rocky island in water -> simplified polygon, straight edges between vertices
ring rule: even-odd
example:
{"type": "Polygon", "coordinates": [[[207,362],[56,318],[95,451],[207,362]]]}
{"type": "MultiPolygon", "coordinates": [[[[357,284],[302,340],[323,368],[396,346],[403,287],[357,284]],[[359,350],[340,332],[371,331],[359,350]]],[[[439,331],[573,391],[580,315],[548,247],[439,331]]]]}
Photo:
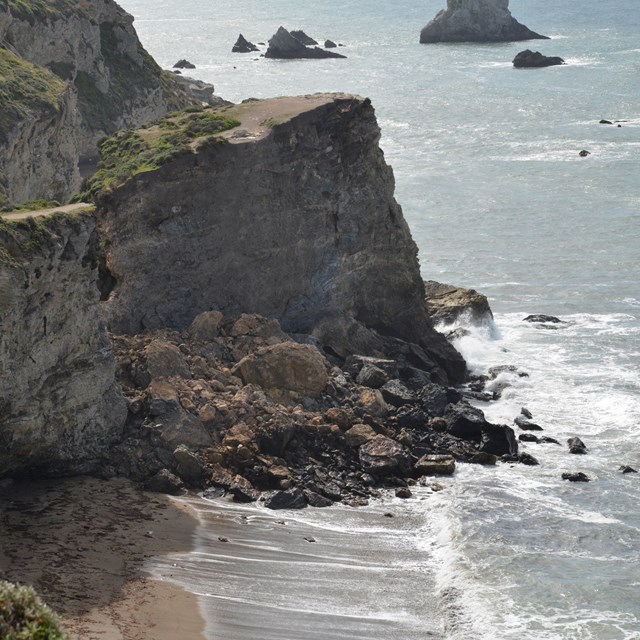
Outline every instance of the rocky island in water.
{"type": "MultiPolygon", "coordinates": [[[[531,456],[522,456],[512,427],[490,423],[466,401],[458,385],[470,381],[464,359],[433,326],[434,306],[454,316],[473,305],[490,314],[482,295],[449,287],[424,290],[415,245],[394,194],[394,177],[379,147],[380,132],[370,100],[349,94],[327,94],[227,103],[158,66],[138,42],[130,16],[111,0],[92,0],[76,3],[0,2],[2,105],[0,164],[0,194],[5,212],[0,219],[0,482],[4,503],[0,577],[33,584],[77,633],[131,619],[113,603],[132,592],[126,577],[135,573],[139,592],[154,598],[158,592],[136,573],[145,552],[188,543],[189,525],[182,525],[183,538],[163,529],[157,514],[164,510],[177,520],[194,518],[160,496],[146,499],[122,479],[163,495],[193,491],[241,502],[264,500],[268,508],[328,507],[336,502],[359,507],[389,488],[408,499],[416,482],[437,487],[433,476],[453,473],[459,460],[491,466],[502,460],[535,464],[531,456]],[[31,529],[40,537],[54,530],[75,541],[85,535],[93,541],[65,559],[80,568],[56,582],[46,568],[26,566],[16,532],[31,529]],[[115,542],[148,520],[150,543],[130,551],[116,580],[104,579],[115,542]],[[106,490],[109,513],[122,520],[115,530],[101,524],[97,506],[106,490]],[[44,479],[63,496],[51,502],[33,481],[44,479]],[[83,475],[85,493],[66,478],[83,475]],[[121,504],[130,504],[129,523],[121,504]]],[[[482,393],[483,380],[475,380],[475,393],[482,393]]]]}

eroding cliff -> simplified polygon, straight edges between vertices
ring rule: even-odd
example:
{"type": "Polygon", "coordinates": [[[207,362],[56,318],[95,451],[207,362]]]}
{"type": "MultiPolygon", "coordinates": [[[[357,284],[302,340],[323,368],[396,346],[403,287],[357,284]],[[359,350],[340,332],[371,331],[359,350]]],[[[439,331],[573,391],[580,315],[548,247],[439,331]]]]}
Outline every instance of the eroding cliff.
{"type": "Polygon", "coordinates": [[[547,37],[534,32],[513,18],[509,10],[509,0],[447,0],[447,9],[439,12],[422,30],[420,36],[420,43],[455,42],[502,42],[521,41],[535,39],[547,39],[547,37]]]}
{"type": "MultiPolygon", "coordinates": [[[[146,165],[117,188],[106,185],[101,195],[109,270],[116,283],[105,306],[109,327],[117,333],[136,333],[144,329],[185,328],[197,314],[214,308],[228,314],[249,312],[279,319],[286,332],[313,334],[342,358],[352,352],[384,351],[383,335],[423,344],[454,381],[464,376],[464,361],[429,324],[415,245],[394,194],[394,178],[378,145],[380,133],[370,101],[348,95],[318,94],[306,97],[251,101],[217,112],[241,124],[218,135],[197,140],[166,163],[148,172],[146,165]]],[[[156,139],[166,125],[140,133],[142,137],[156,139]]]]}
{"type": "Polygon", "coordinates": [[[120,436],[126,415],[126,405],[115,379],[115,361],[104,325],[100,322],[97,277],[95,219],[91,210],[70,215],[55,215],[8,222],[0,217],[0,476],[35,471],[50,474],[91,471],[113,441],[120,436]]]}
{"type": "Polygon", "coordinates": [[[24,115],[12,122],[4,137],[10,141],[10,148],[0,149],[0,168],[5,174],[4,195],[15,202],[36,198],[61,199],[69,197],[78,190],[80,184],[79,163],[89,173],[97,157],[96,141],[120,129],[135,127],[175,110],[198,102],[179,83],[171,73],[162,70],[140,44],[133,26],[133,18],[112,0],[71,0],[52,2],[37,0],[11,0],[0,3],[0,53],[6,66],[23,76],[29,66],[29,82],[33,85],[33,76],[43,79],[45,90],[55,108],[44,113],[25,109],[25,97],[20,90],[0,92],[0,108],[24,115]],[[23,170],[28,164],[30,169],[22,180],[23,170]]]}

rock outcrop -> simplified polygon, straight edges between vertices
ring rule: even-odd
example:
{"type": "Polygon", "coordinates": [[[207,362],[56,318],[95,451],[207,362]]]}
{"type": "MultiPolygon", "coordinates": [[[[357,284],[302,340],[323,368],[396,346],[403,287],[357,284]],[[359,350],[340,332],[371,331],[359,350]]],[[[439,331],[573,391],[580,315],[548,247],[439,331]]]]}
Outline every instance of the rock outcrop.
{"type": "Polygon", "coordinates": [[[463,315],[468,316],[472,322],[480,322],[494,319],[486,296],[472,289],[468,289],[426,280],[425,285],[427,310],[434,323],[442,323],[451,324],[463,315]]]}
{"type": "Polygon", "coordinates": [[[509,0],[447,0],[447,9],[439,12],[422,30],[420,36],[420,43],[455,42],[506,42],[548,38],[532,31],[513,18],[509,10],[509,0]]]}
{"type": "Polygon", "coordinates": [[[2,93],[0,106],[3,113],[12,108],[21,115],[4,138],[12,140],[11,147],[19,150],[17,158],[3,147],[0,151],[0,168],[6,175],[5,194],[12,200],[66,198],[78,191],[81,176],[71,163],[91,166],[97,157],[96,142],[122,128],[137,127],[166,113],[196,103],[169,72],[162,71],[140,43],[133,27],[133,18],[112,0],[86,0],[82,2],[49,3],[30,1],[0,5],[0,55],[6,60],[9,51],[21,58],[23,68],[31,63],[41,79],[42,101],[52,105],[44,116],[35,112],[31,104],[24,105],[24,96],[2,93]],[[26,157],[35,159],[38,168],[20,180],[20,170],[26,157]],[[77,91],[77,106],[71,91],[43,76],[46,69],[77,91]]]}
{"type": "MultiPolygon", "coordinates": [[[[198,313],[216,308],[226,314],[248,312],[278,319],[286,332],[315,334],[321,344],[329,344],[342,358],[356,352],[374,356],[409,348],[397,345],[389,336],[417,343],[413,354],[404,356],[429,368],[445,370],[452,382],[465,376],[464,362],[442,335],[430,329],[414,242],[393,194],[394,179],[378,145],[380,133],[370,101],[348,95],[318,94],[305,97],[252,101],[216,112],[240,124],[194,149],[189,147],[155,170],[138,173],[118,188],[107,187],[99,197],[103,213],[108,267],[115,284],[104,307],[109,326],[117,333],[136,333],[144,329],[187,327],[198,313]]],[[[145,129],[144,136],[154,136],[154,129],[145,129]]]]}
{"type": "Polygon", "coordinates": [[[249,41],[241,34],[240,34],[236,42],[232,48],[232,52],[237,53],[243,53],[256,52],[260,49],[253,43],[249,41]]]}
{"type": "Polygon", "coordinates": [[[281,26],[269,41],[269,46],[265,54],[265,58],[288,59],[311,59],[334,58],[344,58],[347,57],[338,53],[317,47],[308,47],[281,26]]]}
{"type": "Polygon", "coordinates": [[[534,52],[528,49],[518,53],[513,61],[513,66],[516,68],[539,68],[551,66],[564,65],[565,61],[561,57],[553,56],[546,56],[539,52],[534,52]]]}
{"type": "Polygon", "coordinates": [[[93,212],[80,213],[66,216],[45,216],[24,221],[0,222],[0,475],[25,473],[37,469],[39,474],[84,473],[95,469],[99,459],[105,456],[109,445],[120,436],[126,415],[126,405],[115,379],[115,360],[99,311],[97,255],[98,243],[93,212]]]}

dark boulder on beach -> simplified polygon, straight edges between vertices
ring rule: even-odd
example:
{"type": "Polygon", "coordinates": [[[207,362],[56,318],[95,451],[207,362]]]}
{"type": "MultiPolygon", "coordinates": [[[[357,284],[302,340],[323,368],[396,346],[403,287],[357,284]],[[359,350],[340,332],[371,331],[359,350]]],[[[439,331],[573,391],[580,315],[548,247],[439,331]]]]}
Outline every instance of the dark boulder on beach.
{"type": "Polygon", "coordinates": [[[562,58],[555,56],[546,56],[539,52],[535,52],[527,49],[518,53],[513,61],[513,66],[516,68],[540,68],[552,66],[562,65],[566,64],[562,58]]]}
{"type": "Polygon", "coordinates": [[[488,423],[482,428],[481,437],[480,451],[498,456],[507,454],[512,455],[516,455],[518,451],[518,446],[513,429],[505,425],[495,425],[488,423]]]}
{"type": "Polygon", "coordinates": [[[533,31],[513,18],[509,10],[509,0],[447,0],[447,9],[439,12],[420,32],[420,43],[457,42],[509,42],[549,38],[533,31]]]}
{"type": "Polygon", "coordinates": [[[346,58],[346,56],[317,47],[307,47],[281,26],[276,33],[269,41],[269,46],[265,55],[266,58],[279,59],[311,59],[334,58],[346,58]]]}
{"type": "Polygon", "coordinates": [[[197,66],[185,59],[182,59],[173,65],[174,70],[175,69],[195,69],[196,67],[197,66]]]}
{"type": "Polygon", "coordinates": [[[273,510],[288,509],[304,509],[307,505],[307,500],[304,493],[301,489],[296,488],[283,491],[277,491],[267,498],[265,502],[265,507],[273,510]]]}
{"type": "Polygon", "coordinates": [[[444,416],[449,434],[459,438],[479,441],[482,437],[483,428],[489,424],[486,419],[482,411],[463,401],[456,404],[447,406],[444,416]]]}
{"type": "Polygon", "coordinates": [[[259,51],[259,49],[256,45],[245,39],[241,33],[237,40],[232,49],[232,52],[237,53],[246,53],[259,51]]]}
{"type": "Polygon", "coordinates": [[[408,450],[403,446],[394,440],[382,435],[378,435],[360,447],[359,456],[364,471],[378,477],[385,476],[396,472],[408,474],[411,468],[410,457],[408,450]]]}
{"type": "Polygon", "coordinates": [[[568,447],[571,454],[587,454],[587,449],[586,445],[582,442],[580,438],[576,437],[572,437],[567,440],[568,447]]]}

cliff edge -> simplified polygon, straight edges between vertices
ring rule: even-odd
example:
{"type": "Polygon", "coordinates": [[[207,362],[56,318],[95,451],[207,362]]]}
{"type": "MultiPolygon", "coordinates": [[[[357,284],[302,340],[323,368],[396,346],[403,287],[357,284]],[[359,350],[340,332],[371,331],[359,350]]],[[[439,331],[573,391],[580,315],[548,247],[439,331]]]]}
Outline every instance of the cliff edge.
{"type": "Polygon", "coordinates": [[[521,41],[535,39],[548,39],[547,37],[534,32],[514,19],[509,10],[509,0],[447,0],[447,9],[439,12],[422,30],[420,36],[420,43],[455,42],[502,42],[521,41]]]}
{"type": "Polygon", "coordinates": [[[429,323],[415,245],[394,194],[394,178],[378,144],[380,133],[370,101],[341,93],[246,102],[216,111],[208,109],[131,134],[137,138],[117,137],[103,145],[105,167],[93,183],[103,215],[109,277],[113,285],[104,306],[108,325],[116,333],[137,333],[145,329],[186,328],[198,313],[215,309],[227,315],[254,313],[278,319],[287,333],[313,334],[331,353],[343,358],[352,353],[383,352],[385,336],[421,344],[432,356],[434,365],[445,370],[453,382],[465,377],[463,359],[429,323]],[[130,176],[117,176],[107,170],[110,155],[121,160],[125,149],[137,148],[136,156],[127,158],[129,167],[137,167],[130,176]],[[198,130],[208,118],[226,123],[215,136],[197,136],[198,130]],[[168,152],[167,140],[181,140],[183,146],[168,152]],[[157,153],[172,155],[165,163],[157,163],[157,153]],[[184,137],[195,126],[196,138],[184,137]]]}

